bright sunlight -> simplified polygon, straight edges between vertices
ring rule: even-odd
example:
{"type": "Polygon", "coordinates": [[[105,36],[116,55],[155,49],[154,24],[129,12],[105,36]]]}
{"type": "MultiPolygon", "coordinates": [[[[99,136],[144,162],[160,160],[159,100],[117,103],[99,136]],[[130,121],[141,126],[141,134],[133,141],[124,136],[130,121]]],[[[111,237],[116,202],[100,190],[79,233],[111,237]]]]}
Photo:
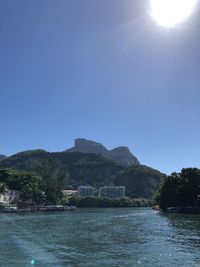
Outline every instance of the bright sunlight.
{"type": "Polygon", "coordinates": [[[198,0],[151,0],[151,15],[156,22],[160,25],[164,27],[173,27],[186,19],[191,15],[198,0]]]}

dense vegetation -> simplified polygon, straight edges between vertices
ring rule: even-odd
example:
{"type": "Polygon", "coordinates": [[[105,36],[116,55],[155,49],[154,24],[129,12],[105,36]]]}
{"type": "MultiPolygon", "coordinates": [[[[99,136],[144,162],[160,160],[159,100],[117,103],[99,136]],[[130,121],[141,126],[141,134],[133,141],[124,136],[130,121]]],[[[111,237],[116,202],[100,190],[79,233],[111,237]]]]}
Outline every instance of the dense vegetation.
{"type": "Polygon", "coordinates": [[[137,198],[143,198],[150,199],[154,191],[157,190],[154,197],[156,203],[164,210],[168,207],[176,206],[181,207],[195,206],[199,205],[200,195],[200,170],[195,168],[184,169],[179,173],[173,173],[167,177],[163,174],[151,168],[141,165],[134,165],[130,167],[123,167],[110,160],[107,159],[100,155],[75,152],[71,152],[49,153],[43,150],[21,152],[0,162],[0,192],[2,192],[7,188],[13,189],[21,191],[21,201],[29,203],[60,203],[64,200],[61,191],[65,188],[75,188],[79,185],[91,185],[97,188],[104,185],[124,185],[126,188],[126,194],[131,198],[111,199],[105,199],[94,197],[84,198],[76,197],[70,198],[70,204],[87,207],[119,207],[146,206],[147,203],[143,200],[134,200],[137,198]]]}
{"type": "Polygon", "coordinates": [[[126,186],[126,192],[128,196],[136,198],[141,197],[147,198],[151,198],[152,197],[152,193],[157,189],[161,182],[166,176],[158,171],[148,167],[141,165],[136,165],[138,166],[134,166],[124,169],[120,172],[119,172],[115,178],[115,184],[118,185],[122,185],[126,186]]]}
{"type": "Polygon", "coordinates": [[[45,189],[49,188],[46,192],[48,200],[54,202],[60,189],[70,187],[75,188],[80,185],[90,185],[98,188],[104,185],[125,185],[127,194],[129,196],[135,198],[141,197],[146,198],[151,198],[152,194],[158,187],[164,175],[157,171],[142,165],[134,165],[131,167],[124,167],[98,154],[92,154],[76,152],[66,152],[50,153],[43,150],[36,150],[32,151],[26,151],[7,158],[0,162],[0,167],[5,168],[12,168],[17,170],[21,170],[34,173],[42,177],[45,189]],[[53,194],[53,190],[50,188],[55,188],[55,194],[53,194]]]}
{"type": "Polygon", "coordinates": [[[159,189],[156,193],[155,196],[155,203],[157,204],[164,210],[168,207],[193,207],[199,205],[200,187],[200,170],[196,168],[188,168],[182,170],[181,173],[173,173],[165,179],[164,180],[159,189]]]}
{"type": "Polygon", "coordinates": [[[70,205],[74,205],[78,207],[107,207],[105,208],[114,207],[147,207],[151,204],[150,203],[148,200],[144,199],[132,199],[127,197],[111,199],[109,198],[89,197],[81,197],[75,196],[68,199],[68,204],[70,205]]]}
{"type": "Polygon", "coordinates": [[[6,158],[6,156],[4,155],[0,155],[0,161],[6,158]]]}
{"type": "MultiPolygon", "coordinates": [[[[34,151],[30,151],[19,153],[0,162],[0,166],[4,167],[13,168],[20,170],[24,170],[34,172],[42,176],[49,172],[48,168],[52,169],[51,165],[62,171],[67,173],[68,179],[67,184],[76,187],[81,184],[84,185],[88,185],[97,186],[113,184],[112,177],[118,173],[123,168],[112,161],[107,159],[100,155],[75,152],[71,153],[67,152],[53,153],[49,153],[42,150],[38,150],[34,151]]],[[[59,177],[59,172],[56,176],[59,177]]]]}
{"type": "Polygon", "coordinates": [[[31,203],[39,203],[43,201],[44,195],[42,189],[42,179],[40,176],[33,174],[25,172],[13,170],[11,169],[0,169],[0,192],[4,192],[6,188],[12,189],[13,190],[17,190],[21,192],[21,201],[31,203]]]}
{"type": "MultiPolygon", "coordinates": [[[[20,197],[20,201],[25,204],[25,203],[30,204],[51,203],[55,204],[60,202],[63,197],[61,190],[63,189],[65,180],[65,176],[62,176],[62,173],[60,173],[60,178],[58,181],[57,176],[54,176],[54,171],[46,173],[43,177],[36,174],[23,171],[19,171],[12,169],[0,169],[0,192],[4,192],[8,187],[8,189],[17,190],[21,193],[20,197]]],[[[53,166],[52,167],[53,170],[53,166]]]]}

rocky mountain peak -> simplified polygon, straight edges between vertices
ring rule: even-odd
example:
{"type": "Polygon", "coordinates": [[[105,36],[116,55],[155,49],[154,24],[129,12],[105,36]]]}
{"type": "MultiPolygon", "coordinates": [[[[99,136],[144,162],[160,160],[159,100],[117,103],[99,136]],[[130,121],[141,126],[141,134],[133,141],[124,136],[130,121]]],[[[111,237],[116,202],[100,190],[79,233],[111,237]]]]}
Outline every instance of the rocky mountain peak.
{"type": "Polygon", "coordinates": [[[131,153],[128,147],[124,146],[120,146],[120,147],[115,148],[109,151],[112,152],[117,152],[115,151],[119,152],[122,152],[131,153]]]}
{"type": "Polygon", "coordinates": [[[92,153],[107,153],[107,149],[100,143],[94,142],[96,141],[89,140],[82,138],[77,138],[79,139],[75,139],[75,147],[73,148],[71,148],[79,152],[92,153]]]}
{"type": "Polygon", "coordinates": [[[66,151],[71,152],[75,152],[90,153],[101,154],[101,155],[114,161],[121,165],[127,166],[134,165],[139,165],[140,163],[136,157],[132,154],[128,147],[124,146],[122,146],[109,150],[102,144],[91,140],[89,140],[82,138],[77,138],[79,139],[75,139],[74,146],[66,151]]]}

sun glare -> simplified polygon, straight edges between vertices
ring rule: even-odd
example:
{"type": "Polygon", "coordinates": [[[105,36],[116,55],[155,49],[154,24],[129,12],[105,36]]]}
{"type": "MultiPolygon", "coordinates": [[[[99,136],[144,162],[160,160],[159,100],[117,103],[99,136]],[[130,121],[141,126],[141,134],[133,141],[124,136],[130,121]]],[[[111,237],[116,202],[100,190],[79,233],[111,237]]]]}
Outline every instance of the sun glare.
{"type": "Polygon", "coordinates": [[[151,15],[155,21],[159,24],[164,27],[172,27],[180,23],[186,19],[191,15],[198,0],[151,0],[151,15]]]}

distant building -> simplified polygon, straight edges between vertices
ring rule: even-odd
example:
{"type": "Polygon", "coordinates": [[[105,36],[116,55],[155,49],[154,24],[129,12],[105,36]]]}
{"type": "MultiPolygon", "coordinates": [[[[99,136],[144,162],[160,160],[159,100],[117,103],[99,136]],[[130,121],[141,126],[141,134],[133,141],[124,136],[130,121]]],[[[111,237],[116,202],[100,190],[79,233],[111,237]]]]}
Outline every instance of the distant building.
{"type": "Polygon", "coordinates": [[[2,193],[0,193],[0,203],[3,204],[10,204],[10,203],[19,201],[20,197],[20,192],[16,190],[11,190],[7,189],[2,193]]]}
{"type": "Polygon", "coordinates": [[[76,189],[78,190],[78,195],[81,196],[85,197],[86,196],[94,196],[95,194],[95,188],[91,186],[80,186],[76,189]]]}
{"type": "Polygon", "coordinates": [[[124,197],[125,195],[125,186],[104,186],[99,189],[99,197],[112,198],[117,198],[124,197]]]}
{"type": "Polygon", "coordinates": [[[62,190],[62,192],[64,196],[68,196],[77,195],[78,193],[78,191],[76,190],[62,190]]]}

